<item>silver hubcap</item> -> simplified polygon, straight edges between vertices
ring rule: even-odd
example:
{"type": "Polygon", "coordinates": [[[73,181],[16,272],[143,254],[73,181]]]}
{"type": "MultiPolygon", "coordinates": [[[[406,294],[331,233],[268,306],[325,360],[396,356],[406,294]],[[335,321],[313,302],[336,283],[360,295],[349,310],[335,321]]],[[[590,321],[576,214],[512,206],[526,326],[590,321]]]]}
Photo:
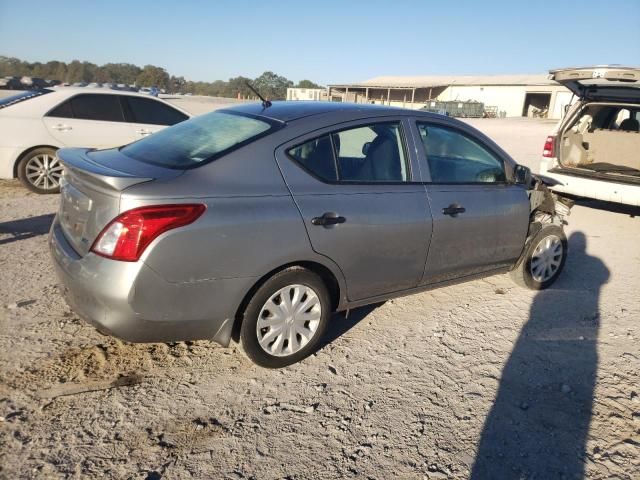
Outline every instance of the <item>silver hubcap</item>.
{"type": "Polygon", "coordinates": [[[308,344],[316,333],[320,322],[322,311],[321,303],[315,291],[308,286],[295,284],[287,286],[279,290],[266,301],[260,312],[256,327],[258,341],[264,351],[273,356],[288,356],[294,354],[308,344]]]}
{"type": "Polygon", "coordinates": [[[26,176],[28,181],[37,188],[48,190],[58,188],[63,171],[63,166],[54,155],[43,153],[35,156],[28,160],[26,167],[26,176]]]}
{"type": "Polygon", "coordinates": [[[531,274],[534,280],[541,283],[547,281],[556,274],[561,263],[564,252],[562,242],[560,238],[554,235],[550,235],[542,239],[538,244],[534,250],[530,264],[530,268],[531,274]]]}

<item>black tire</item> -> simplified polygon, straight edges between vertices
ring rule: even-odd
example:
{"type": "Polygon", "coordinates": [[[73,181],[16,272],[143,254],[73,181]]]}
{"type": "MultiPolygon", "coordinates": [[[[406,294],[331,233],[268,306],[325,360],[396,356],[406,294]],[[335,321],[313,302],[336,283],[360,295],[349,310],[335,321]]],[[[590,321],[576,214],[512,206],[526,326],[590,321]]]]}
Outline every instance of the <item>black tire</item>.
{"type": "Polygon", "coordinates": [[[542,290],[547,288],[553,284],[562,271],[565,263],[568,251],[567,239],[563,230],[560,226],[554,225],[544,225],[528,244],[523,253],[516,266],[510,273],[513,280],[519,286],[534,290],[542,290]],[[561,247],[561,256],[551,255],[554,260],[559,262],[556,268],[550,267],[549,270],[550,278],[535,278],[532,269],[532,260],[536,254],[536,250],[543,240],[549,239],[553,242],[554,238],[558,240],[561,247]]]}
{"type": "MultiPolygon", "coordinates": [[[[327,327],[331,313],[331,302],[327,288],[322,279],[314,273],[301,267],[291,267],[277,273],[260,286],[251,298],[244,311],[240,333],[241,345],[248,357],[256,364],[267,368],[281,368],[297,362],[305,358],[316,350],[323,337],[327,327]],[[268,300],[282,289],[294,285],[299,285],[310,288],[316,295],[319,301],[320,311],[320,317],[315,331],[306,344],[293,353],[280,356],[269,353],[260,344],[257,326],[259,317],[268,300]]],[[[302,337],[296,334],[296,340],[301,343],[302,337]]],[[[268,332],[268,329],[264,329],[260,332],[268,332]]],[[[289,340],[281,340],[285,343],[289,340]]]]}
{"type": "Polygon", "coordinates": [[[48,147],[41,147],[33,150],[22,156],[19,161],[17,170],[18,178],[26,188],[38,194],[49,194],[60,192],[59,183],[59,179],[58,175],[62,174],[61,166],[56,160],[56,150],[48,147]],[[42,180],[42,184],[36,185],[38,179],[31,175],[37,167],[35,163],[44,158],[54,159],[47,161],[55,162],[55,172],[47,170],[47,178],[42,180]]]}

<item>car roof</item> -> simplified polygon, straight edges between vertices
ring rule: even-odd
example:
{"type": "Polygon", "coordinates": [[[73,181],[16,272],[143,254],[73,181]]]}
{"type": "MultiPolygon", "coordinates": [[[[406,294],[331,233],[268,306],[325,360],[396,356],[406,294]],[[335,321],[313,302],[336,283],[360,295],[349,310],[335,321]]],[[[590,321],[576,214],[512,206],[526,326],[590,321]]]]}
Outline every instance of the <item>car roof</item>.
{"type": "Polygon", "coordinates": [[[51,90],[55,92],[62,92],[71,94],[84,93],[108,94],[138,96],[146,98],[151,98],[148,94],[130,91],[114,89],[111,88],[89,87],[59,86],[57,87],[48,87],[47,89],[51,90]]]}
{"type": "Polygon", "coordinates": [[[29,96],[23,100],[9,106],[12,108],[4,108],[0,110],[3,116],[15,116],[40,117],[56,106],[69,99],[77,95],[86,94],[122,95],[139,97],[162,103],[184,114],[191,119],[194,115],[180,106],[160,98],[151,96],[147,94],[107,88],[75,87],[67,86],[69,87],[49,87],[34,91],[34,96],[29,96]]]}
{"type": "Polygon", "coordinates": [[[264,108],[261,103],[249,103],[238,105],[224,109],[268,118],[278,121],[287,122],[311,116],[329,113],[356,113],[368,114],[372,116],[383,115],[418,113],[417,111],[394,107],[366,104],[339,102],[297,101],[275,101],[268,108],[264,108]]]}

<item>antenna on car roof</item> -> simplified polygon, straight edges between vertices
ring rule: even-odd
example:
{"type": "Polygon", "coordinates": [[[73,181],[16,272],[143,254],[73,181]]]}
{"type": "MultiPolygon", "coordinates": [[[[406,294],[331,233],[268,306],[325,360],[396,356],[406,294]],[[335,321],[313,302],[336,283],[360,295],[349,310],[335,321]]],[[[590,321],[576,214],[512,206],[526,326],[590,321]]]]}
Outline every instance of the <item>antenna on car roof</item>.
{"type": "Polygon", "coordinates": [[[249,82],[246,82],[247,87],[255,94],[259,97],[262,102],[262,105],[264,109],[268,108],[272,105],[271,101],[265,99],[249,82]]]}

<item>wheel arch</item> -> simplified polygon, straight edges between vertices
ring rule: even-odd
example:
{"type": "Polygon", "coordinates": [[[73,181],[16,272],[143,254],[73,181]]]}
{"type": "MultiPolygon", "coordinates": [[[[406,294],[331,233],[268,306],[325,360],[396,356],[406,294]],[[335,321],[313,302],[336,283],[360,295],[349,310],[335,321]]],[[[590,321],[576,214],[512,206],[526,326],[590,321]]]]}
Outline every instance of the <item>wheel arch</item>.
{"type": "Polygon", "coordinates": [[[270,278],[277,273],[293,267],[300,267],[316,273],[323,281],[329,292],[331,303],[331,308],[333,312],[338,308],[341,302],[341,297],[342,287],[337,277],[331,269],[324,265],[316,261],[303,260],[305,261],[294,261],[273,269],[261,277],[248,291],[240,303],[235,315],[231,337],[235,342],[239,342],[240,330],[242,323],[244,310],[257,290],[270,278]]]}
{"type": "Polygon", "coordinates": [[[21,153],[19,154],[14,162],[13,169],[13,178],[18,178],[18,167],[23,158],[31,152],[38,149],[43,148],[48,148],[56,151],[62,147],[57,147],[52,145],[42,144],[44,145],[39,145],[31,147],[26,149],[21,153]]]}

